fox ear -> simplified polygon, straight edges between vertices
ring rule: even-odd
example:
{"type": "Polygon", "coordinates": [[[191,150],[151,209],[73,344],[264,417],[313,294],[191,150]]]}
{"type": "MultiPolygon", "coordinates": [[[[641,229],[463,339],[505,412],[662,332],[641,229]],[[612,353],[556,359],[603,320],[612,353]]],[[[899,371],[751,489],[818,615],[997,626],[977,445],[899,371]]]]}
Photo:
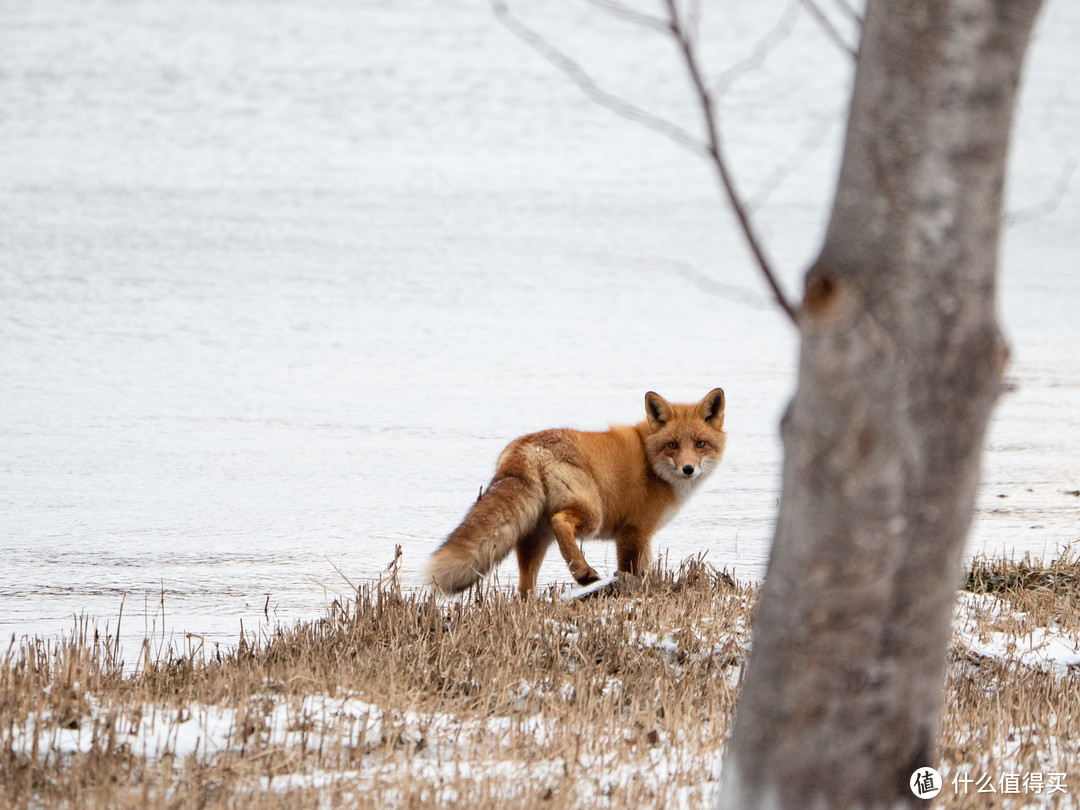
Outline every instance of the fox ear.
{"type": "Polygon", "coordinates": [[[723,420],[725,407],[725,396],[722,388],[716,388],[709,392],[701,401],[698,406],[699,412],[703,420],[707,423],[712,423],[714,427],[720,428],[723,424],[723,420]]]}
{"type": "Polygon", "coordinates": [[[649,424],[652,429],[657,430],[664,426],[670,420],[672,413],[672,407],[664,398],[654,392],[650,391],[645,396],[646,412],[649,424]]]}

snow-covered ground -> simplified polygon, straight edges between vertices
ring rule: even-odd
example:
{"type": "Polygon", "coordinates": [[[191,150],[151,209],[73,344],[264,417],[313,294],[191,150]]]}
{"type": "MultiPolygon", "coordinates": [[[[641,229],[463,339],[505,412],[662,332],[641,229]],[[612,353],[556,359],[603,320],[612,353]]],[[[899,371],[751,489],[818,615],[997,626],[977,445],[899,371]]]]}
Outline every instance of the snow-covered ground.
{"type": "Polygon", "coordinates": [[[960,596],[957,606],[954,624],[956,646],[970,655],[979,658],[1015,661],[1024,666],[1059,675],[1080,668],[1080,640],[1058,627],[1032,627],[1021,633],[998,630],[981,632],[978,627],[1006,615],[1011,623],[1025,623],[1027,616],[1010,609],[1009,604],[992,595],[963,592],[960,596]]]}
{"type": "MultiPolygon", "coordinates": [[[[658,551],[676,561],[708,549],[708,561],[750,578],[764,570],[778,491],[778,418],[793,384],[794,336],[769,303],[708,174],[694,155],[601,109],[497,24],[485,0],[383,2],[43,0],[0,8],[0,560],[0,632],[55,634],[81,612],[108,619],[136,646],[148,629],[234,639],[240,628],[314,615],[350,581],[375,578],[402,545],[405,581],[419,585],[425,558],[465,511],[507,440],[531,429],[638,421],[646,389],[691,401],[718,384],[728,392],[728,456],[704,493],[658,536],[658,551]]],[[[972,552],[1050,555],[1079,536],[1080,355],[1074,350],[1080,244],[1080,180],[1064,185],[1080,157],[1079,5],[1049,2],[1029,59],[1010,177],[1011,224],[1003,248],[1001,308],[1015,354],[1010,376],[1019,388],[1002,400],[992,428],[972,552]]],[[[775,46],[760,65],[734,79],[722,100],[725,134],[734,166],[791,290],[818,246],[831,200],[851,65],[795,0],[709,6],[703,38],[715,75],[750,55],[771,30],[775,46]]],[[[692,127],[695,121],[671,45],[580,3],[546,4],[537,25],[613,90],[692,127]]],[[[585,550],[597,570],[614,569],[613,550],[600,544],[585,550]]],[[[565,566],[552,554],[540,579],[567,580],[565,566]]]]}
{"type": "MultiPolygon", "coordinates": [[[[70,691],[80,710],[61,720],[43,710],[9,729],[12,748],[21,755],[55,758],[109,748],[153,761],[170,756],[175,763],[213,763],[268,751],[287,756],[294,765],[288,774],[261,778],[259,789],[285,792],[295,788],[336,786],[348,794],[391,797],[405,786],[428,785],[442,803],[453,805],[463,783],[485,783],[496,796],[531,795],[558,784],[568,771],[568,749],[556,744],[574,734],[564,717],[524,711],[487,715],[466,710],[466,716],[441,711],[389,710],[352,695],[296,694],[293,684],[267,680],[265,694],[237,709],[234,696],[221,706],[189,701],[180,706],[145,704],[104,701],[75,683],[70,691]],[[348,751],[366,752],[353,762],[348,751]]],[[[574,807],[609,806],[605,800],[612,786],[626,786],[633,781],[660,796],[657,806],[711,807],[718,781],[721,752],[712,739],[654,731],[656,738],[636,756],[617,756],[616,751],[627,750],[625,720],[616,718],[608,732],[612,746],[598,745],[598,753],[579,753],[571,768],[577,775],[574,807]],[[709,773],[691,789],[682,781],[673,789],[673,774],[709,773]]],[[[956,602],[953,651],[969,660],[990,659],[1009,663],[1017,680],[1030,668],[1065,678],[1080,665],[1076,635],[1057,628],[1013,627],[1012,633],[987,630],[999,616],[1023,621],[999,596],[964,593],[956,602]]],[[[972,771],[971,785],[981,765],[1019,769],[1031,752],[1020,752],[1022,733],[987,750],[981,737],[968,755],[982,760],[945,763],[946,779],[972,771]]],[[[696,632],[690,627],[659,633],[642,632],[627,639],[628,645],[662,651],[669,662],[690,657],[730,656],[731,648],[702,650],[699,643],[682,644],[696,632]]],[[[1065,785],[1061,791],[1023,792],[1022,807],[1063,806],[1073,786],[1065,785]]],[[[1070,754],[1043,740],[1038,749],[1051,772],[1064,781],[1070,754]]],[[[533,689],[546,690],[545,677],[520,684],[520,704],[533,689]]],[[[744,654],[748,647],[749,630],[740,622],[733,639],[744,654]]],[[[742,665],[727,665],[727,677],[734,683],[741,677],[742,665]]],[[[576,634],[572,625],[567,640],[576,634]]]]}

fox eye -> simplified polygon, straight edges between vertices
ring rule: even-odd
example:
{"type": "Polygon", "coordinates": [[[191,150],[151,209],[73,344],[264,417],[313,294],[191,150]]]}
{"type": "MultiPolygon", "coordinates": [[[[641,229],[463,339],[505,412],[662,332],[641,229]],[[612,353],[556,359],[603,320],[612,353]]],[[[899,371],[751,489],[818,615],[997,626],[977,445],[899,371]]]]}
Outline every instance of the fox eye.
{"type": "Polygon", "coordinates": [[[699,449],[705,448],[707,443],[706,441],[702,440],[698,440],[696,443],[696,447],[699,449]]]}
{"type": "Polygon", "coordinates": [[[669,449],[678,449],[679,446],[677,441],[670,441],[667,445],[669,449]]]}

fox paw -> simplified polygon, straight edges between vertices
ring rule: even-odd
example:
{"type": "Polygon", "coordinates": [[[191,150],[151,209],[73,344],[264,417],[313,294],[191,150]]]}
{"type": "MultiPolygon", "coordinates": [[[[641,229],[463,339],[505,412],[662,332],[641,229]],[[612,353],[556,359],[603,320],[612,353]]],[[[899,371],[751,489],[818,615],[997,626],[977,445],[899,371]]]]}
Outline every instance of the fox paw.
{"type": "Polygon", "coordinates": [[[584,586],[599,581],[600,577],[596,571],[587,565],[586,570],[580,574],[574,574],[574,578],[578,584],[584,586]]]}

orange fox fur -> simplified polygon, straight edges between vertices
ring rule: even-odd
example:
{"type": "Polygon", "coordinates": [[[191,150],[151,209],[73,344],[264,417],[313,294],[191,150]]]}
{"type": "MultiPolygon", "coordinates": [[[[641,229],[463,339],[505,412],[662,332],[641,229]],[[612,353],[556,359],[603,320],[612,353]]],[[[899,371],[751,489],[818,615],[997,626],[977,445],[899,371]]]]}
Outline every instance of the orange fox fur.
{"type": "Polygon", "coordinates": [[[520,571],[519,589],[523,595],[535,589],[540,566],[549,544],[556,542],[575,580],[583,585],[600,579],[595,570],[586,562],[577,541],[589,537],[615,540],[618,570],[640,575],[651,564],[651,538],[718,464],[726,444],[723,429],[725,396],[717,387],[696,404],[671,404],[654,392],[645,394],[646,420],[634,426],[614,426],[603,432],[584,432],[571,429],[554,429],[526,435],[514,440],[500,455],[493,479],[461,523],[433,555],[429,570],[432,583],[443,593],[460,592],[476,583],[515,548],[520,571]]]}

